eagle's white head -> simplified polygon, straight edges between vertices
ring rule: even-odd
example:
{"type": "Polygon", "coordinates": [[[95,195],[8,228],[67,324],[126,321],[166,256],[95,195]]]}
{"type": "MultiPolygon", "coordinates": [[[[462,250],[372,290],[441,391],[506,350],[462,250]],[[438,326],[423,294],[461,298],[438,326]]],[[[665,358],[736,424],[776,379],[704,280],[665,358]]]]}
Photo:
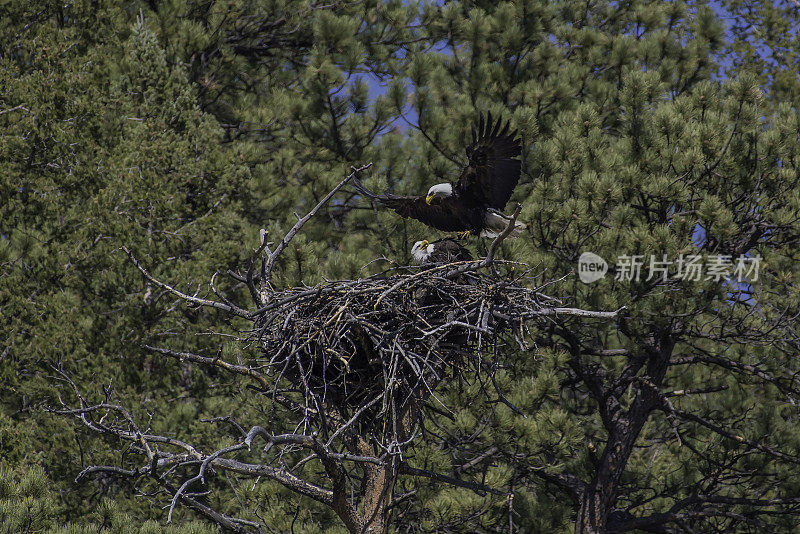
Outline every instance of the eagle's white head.
{"type": "Polygon", "coordinates": [[[432,253],[434,248],[433,244],[429,244],[428,240],[422,240],[414,243],[411,250],[411,254],[415,261],[419,264],[424,264],[432,253]]]}
{"type": "Polygon", "coordinates": [[[426,199],[426,202],[429,206],[434,198],[442,198],[449,197],[453,195],[453,191],[452,184],[448,183],[443,183],[441,184],[437,184],[431,187],[428,192],[426,199]]]}

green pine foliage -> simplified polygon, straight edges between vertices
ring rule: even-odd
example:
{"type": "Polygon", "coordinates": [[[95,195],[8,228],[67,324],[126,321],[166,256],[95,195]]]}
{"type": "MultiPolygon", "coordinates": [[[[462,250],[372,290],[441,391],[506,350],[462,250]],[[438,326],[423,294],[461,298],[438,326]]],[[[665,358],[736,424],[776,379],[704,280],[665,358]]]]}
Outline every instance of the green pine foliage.
{"type": "Polygon", "coordinates": [[[217,528],[199,521],[188,522],[182,525],[164,527],[153,521],[142,522],[121,511],[119,506],[113,500],[107,499],[102,500],[86,519],[89,525],[84,525],[77,523],[64,523],[59,520],[59,504],[53,493],[53,483],[40,465],[22,465],[14,469],[0,466],[0,532],[11,534],[31,534],[35,533],[62,534],[116,533],[123,534],[213,534],[218,532],[217,528]]]}
{"type": "MultiPolygon", "coordinates": [[[[639,517],[665,511],[694,491],[718,491],[729,497],[768,499],[799,495],[797,464],[741,448],[753,439],[794,458],[800,454],[792,381],[765,382],[752,375],[787,376],[797,372],[797,343],[790,321],[800,306],[796,252],[800,218],[797,68],[797,9],[790,3],[602,2],[312,2],[301,0],[170,2],[11,2],[0,8],[0,438],[0,523],[4,532],[217,532],[214,526],[179,505],[175,527],[162,525],[170,497],[151,480],[73,482],[82,468],[94,463],[119,464],[122,445],[52,413],[77,400],[70,379],[84,396],[125,405],[136,420],[211,451],[236,442],[240,436],[220,416],[291,431],[290,415],[217,370],[169,359],[142,347],[155,344],[235,361],[255,357],[236,337],[245,326],[219,314],[183,307],[168,293],[145,281],[120,248],[125,246],[157,277],[190,294],[211,295],[210,278],[240,305],[248,303],[247,289],[224,274],[245,268],[263,227],[276,240],[349,173],[350,166],[374,163],[364,182],[370,189],[411,195],[456,177],[471,123],[483,112],[510,119],[523,140],[523,176],[512,200],[521,202],[528,234],[503,243],[500,256],[536,266],[566,305],[595,310],[625,309],[625,319],[613,324],[575,320],[567,333],[532,328],[527,339],[566,339],[603,350],[642,354],[657,331],[679,333],[661,390],[670,393],[710,387],[714,392],[670,396],[673,409],[710,418],[731,431],[727,439],[695,421],[676,435],[670,410],[656,410],[641,429],[624,471],[616,508],[639,517]],[[606,278],[587,286],[575,276],[577,257],[588,250],[615,264],[619,255],[759,254],[762,278],[745,289],[710,280],[686,281],[668,287],[606,278]]],[[[400,477],[395,494],[415,493],[394,510],[395,529],[404,532],[565,532],[575,530],[578,508],[554,480],[560,474],[592,481],[609,438],[599,403],[575,376],[577,366],[600,372],[610,384],[625,377],[627,357],[570,352],[563,342],[486,356],[503,367],[495,378],[515,412],[471,376],[445,383],[437,392],[447,415],[432,417],[409,457],[409,464],[514,492],[512,500],[413,477],[400,477]],[[492,447],[498,452],[475,464],[470,461],[492,447]]],[[[281,287],[357,278],[410,262],[410,245],[439,233],[370,204],[347,189],[307,225],[282,256],[273,283],[281,287]]],[[[267,524],[276,532],[345,532],[334,512],[273,482],[231,482],[212,487],[215,509],[267,524]]],[[[730,517],[716,517],[715,529],[787,531],[798,526],[792,514],[774,514],[742,527],[733,517],[753,518],[751,507],[730,504],[730,517]]],[[[626,409],[636,401],[636,383],[617,394],[626,409]]],[[[478,255],[487,245],[475,239],[469,246],[478,255]]],[[[706,531],[700,518],[685,527],[706,531]]]]}
{"type": "Polygon", "coordinates": [[[67,22],[54,17],[46,23],[33,26],[34,35],[19,39],[14,53],[4,57],[8,82],[3,102],[22,107],[5,115],[3,171],[4,198],[2,239],[4,328],[8,338],[4,348],[3,387],[4,417],[10,418],[7,433],[27,436],[25,440],[4,442],[9,461],[35,460],[49,466],[51,478],[65,482],[66,514],[80,516],[98,496],[67,482],[76,476],[80,460],[72,451],[103,450],[96,436],[86,435],[43,410],[60,408],[57,391],[68,376],[90,391],[107,391],[122,403],[133,398],[143,414],[175,397],[209,398],[206,375],[187,367],[167,366],[140,350],[155,328],[167,330],[185,322],[202,331],[205,318],[188,313],[176,322],[163,313],[173,304],[161,291],[146,284],[120,251],[122,245],[174,274],[236,267],[245,253],[237,243],[243,229],[242,218],[231,209],[249,173],[244,153],[221,148],[222,130],[214,119],[200,110],[183,68],[166,62],[165,53],[142,19],[126,27],[127,38],[94,44],[74,38],[70,25],[84,23],[92,12],[75,9],[67,22]],[[122,54],[115,62],[103,54],[110,51],[122,54]]]}

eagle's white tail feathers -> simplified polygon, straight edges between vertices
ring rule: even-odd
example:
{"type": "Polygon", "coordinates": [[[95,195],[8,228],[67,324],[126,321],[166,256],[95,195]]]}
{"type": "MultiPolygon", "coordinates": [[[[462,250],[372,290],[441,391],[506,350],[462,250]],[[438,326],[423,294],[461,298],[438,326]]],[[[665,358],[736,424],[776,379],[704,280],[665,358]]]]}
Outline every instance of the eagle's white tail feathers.
{"type": "MultiPolygon", "coordinates": [[[[490,209],[486,211],[485,220],[485,228],[480,232],[480,237],[489,238],[496,238],[506,229],[508,224],[511,220],[511,218],[494,209],[490,209]]],[[[514,228],[508,237],[519,237],[527,226],[525,224],[515,220],[514,228]]]]}

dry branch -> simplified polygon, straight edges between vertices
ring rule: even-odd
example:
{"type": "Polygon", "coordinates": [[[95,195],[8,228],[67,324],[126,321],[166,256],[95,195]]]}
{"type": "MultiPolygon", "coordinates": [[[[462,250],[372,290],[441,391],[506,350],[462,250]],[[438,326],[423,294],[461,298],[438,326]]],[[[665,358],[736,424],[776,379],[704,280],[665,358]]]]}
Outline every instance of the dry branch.
{"type": "MultiPolygon", "coordinates": [[[[269,254],[266,264],[265,272],[267,285],[271,280],[272,272],[275,262],[288,244],[306,223],[310,219],[325,205],[329,202],[333,195],[337,192],[358,173],[368,169],[372,166],[372,162],[360,167],[351,167],[352,172],[336,186],[310,211],[295,224],[278,244],[275,250],[269,254]]],[[[265,242],[262,247],[266,247],[265,242]]]]}

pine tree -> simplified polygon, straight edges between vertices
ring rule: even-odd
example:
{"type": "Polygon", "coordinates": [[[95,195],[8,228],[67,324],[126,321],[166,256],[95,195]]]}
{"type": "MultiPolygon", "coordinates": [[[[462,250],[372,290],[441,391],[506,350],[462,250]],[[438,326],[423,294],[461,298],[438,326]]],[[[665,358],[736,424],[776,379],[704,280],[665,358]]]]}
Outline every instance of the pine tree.
{"type": "MultiPolygon", "coordinates": [[[[164,314],[171,304],[165,295],[146,285],[119,248],[125,245],[160,263],[164,272],[186,273],[229,268],[240,263],[238,239],[249,227],[233,209],[249,173],[244,152],[221,149],[222,131],[216,120],[200,111],[182,65],[168,65],[165,53],[142,19],[133,25],[113,6],[107,6],[98,18],[91,6],[71,6],[67,14],[47,8],[37,14],[35,5],[5,31],[11,52],[5,57],[3,167],[2,257],[3,316],[6,335],[3,398],[4,421],[8,426],[5,461],[15,464],[31,460],[47,465],[50,477],[68,490],[61,495],[69,504],[61,508],[68,517],[80,517],[98,498],[96,491],[72,483],[87,450],[104,450],[96,436],[78,432],[47,411],[60,408],[58,390],[70,380],[89,390],[107,391],[108,398],[137,404],[141,413],[160,411],[177,420],[204,411],[204,402],[218,404],[205,377],[186,366],[165,368],[142,348],[150,336],[185,323],[200,332],[207,317],[190,311],[176,320],[164,314]],[[85,23],[106,24],[95,41],[88,38],[85,23]],[[174,396],[186,398],[179,410],[165,410],[174,396]],[[118,41],[113,29],[121,20],[126,30],[118,41]],[[31,18],[30,36],[18,30],[31,18]]],[[[142,501],[124,501],[127,508],[146,517],[160,513],[142,507],[142,501]]],[[[203,346],[203,340],[192,335],[186,346],[203,346]]],[[[119,488],[109,484],[98,495],[114,494],[119,488]]]]}
{"type": "MultiPolygon", "coordinates": [[[[495,354],[497,388],[521,414],[494,397],[487,400],[474,376],[442,384],[436,394],[452,412],[426,419],[437,431],[418,438],[407,464],[513,492],[513,499],[401,475],[394,494],[407,496],[392,509],[393,529],[408,531],[781,531],[796,528],[798,444],[796,399],[796,249],[800,203],[797,190],[796,35],[784,29],[797,15],[790,4],[659,2],[524,2],[403,3],[215,2],[113,4],[74,2],[66,6],[13,1],[0,16],[0,306],[3,328],[0,448],[4,462],[2,499],[15,498],[3,526],[80,532],[85,526],[155,533],[169,499],[155,478],[72,484],[84,465],[119,461],[121,446],[47,412],[79,393],[124,404],[138,421],[212,451],[240,439],[228,420],[288,425],[292,416],[216,370],[167,358],[145,347],[159,345],[235,361],[253,356],[236,338],[243,325],[219,313],[177,306],[177,300],[146,280],[119,249],[128,247],[155,275],[188,293],[212,294],[207,282],[215,271],[218,291],[244,306],[248,290],[224,274],[246,267],[262,228],[280,237],[356,165],[373,162],[369,188],[411,194],[455,178],[471,123],[484,111],[510,119],[524,141],[523,175],[515,196],[530,233],[502,244],[501,257],[532,265],[558,280],[554,290],[570,307],[625,311],[617,322],[563,318],[529,332],[530,348],[495,354]],[[760,279],[739,285],[715,280],[615,280],[625,256],[680,258],[697,254],[707,265],[713,255],[761,257],[760,279]],[[582,252],[596,253],[612,266],[605,279],[585,285],[574,272],[582,252]],[[18,511],[19,499],[30,499],[33,516],[18,511]],[[105,503],[93,519],[79,520],[99,502],[105,503]],[[726,32],[723,8],[736,17],[726,32]],[[232,337],[199,336],[212,329],[232,337]]],[[[352,192],[343,194],[310,221],[282,257],[272,284],[282,287],[371,274],[408,261],[410,244],[438,233],[378,208],[352,192]]],[[[345,530],[332,511],[273,482],[216,484],[209,500],[216,510],[285,531],[345,530]]],[[[179,506],[177,517],[197,517],[179,506]]]]}

